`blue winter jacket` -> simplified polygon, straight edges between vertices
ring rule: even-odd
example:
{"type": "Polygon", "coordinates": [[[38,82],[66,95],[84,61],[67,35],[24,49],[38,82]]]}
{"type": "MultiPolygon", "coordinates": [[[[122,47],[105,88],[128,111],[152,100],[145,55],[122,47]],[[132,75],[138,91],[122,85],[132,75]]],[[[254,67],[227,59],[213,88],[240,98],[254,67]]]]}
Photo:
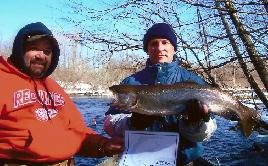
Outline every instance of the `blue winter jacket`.
{"type": "MultiPolygon", "coordinates": [[[[193,73],[179,66],[179,62],[175,60],[171,63],[167,63],[151,64],[149,58],[146,63],[146,67],[142,70],[124,79],[120,84],[140,85],[144,84],[146,85],[163,84],[172,84],[180,82],[185,82],[189,81],[198,83],[199,84],[206,84],[205,80],[193,73]]],[[[200,157],[203,152],[203,147],[201,142],[192,142],[181,137],[180,145],[179,150],[180,148],[179,158],[181,158],[184,164],[188,163],[200,157]]],[[[153,131],[165,131],[174,132],[178,131],[178,118],[174,115],[170,115],[168,116],[164,116],[159,122],[155,122],[144,130],[153,131]]],[[[111,107],[105,114],[118,114],[123,112],[115,109],[111,107]]]]}
{"type": "Polygon", "coordinates": [[[147,84],[145,85],[164,84],[173,84],[179,82],[185,82],[189,81],[198,83],[199,84],[206,84],[205,80],[200,77],[197,75],[179,66],[179,62],[175,60],[173,62],[169,63],[160,63],[153,65],[151,64],[149,58],[146,63],[146,68],[126,78],[122,81],[122,84],[138,85],[147,84]]]}

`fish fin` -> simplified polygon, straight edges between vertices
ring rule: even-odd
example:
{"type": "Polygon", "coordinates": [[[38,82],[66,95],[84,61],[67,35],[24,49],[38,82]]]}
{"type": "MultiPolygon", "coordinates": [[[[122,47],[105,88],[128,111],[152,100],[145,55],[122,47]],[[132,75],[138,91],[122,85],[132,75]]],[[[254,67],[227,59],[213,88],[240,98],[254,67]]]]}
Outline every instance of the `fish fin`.
{"type": "Polygon", "coordinates": [[[125,93],[126,94],[131,93],[135,93],[140,90],[139,89],[138,87],[142,85],[129,85],[123,84],[125,85],[114,85],[110,87],[109,86],[109,90],[116,94],[118,93],[119,94],[125,93]]]}

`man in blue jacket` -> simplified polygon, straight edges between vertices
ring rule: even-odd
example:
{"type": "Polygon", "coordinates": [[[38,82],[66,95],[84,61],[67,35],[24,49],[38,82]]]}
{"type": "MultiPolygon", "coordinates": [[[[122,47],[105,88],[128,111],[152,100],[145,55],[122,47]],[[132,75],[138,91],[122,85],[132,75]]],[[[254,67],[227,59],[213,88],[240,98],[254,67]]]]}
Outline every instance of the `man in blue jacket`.
{"type": "MultiPolygon", "coordinates": [[[[182,117],[173,115],[158,117],[160,116],[154,116],[142,115],[137,113],[127,114],[112,107],[107,111],[104,124],[104,129],[111,137],[124,137],[124,130],[138,130],[155,131],[180,132],[180,151],[178,156],[179,164],[177,165],[185,165],[201,156],[203,152],[202,142],[197,142],[193,137],[199,136],[198,140],[205,140],[209,138],[216,129],[216,122],[210,118],[208,114],[208,107],[196,100],[188,101],[185,111],[188,113],[188,120],[182,118],[182,117]],[[192,121],[200,121],[199,125],[193,128],[186,126],[192,121]],[[207,130],[209,128],[212,130],[207,130]]],[[[143,49],[149,56],[144,69],[124,79],[120,84],[141,85],[170,84],[174,84],[180,82],[194,82],[198,84],[206,84],[205,80],[193,73],[179,66],[179,63],[175,55],[177,48],[177,38],[174,31],[170,25],[165,23],[158,23],[149,28],[144,36],[143,43],[143,49]]]]}

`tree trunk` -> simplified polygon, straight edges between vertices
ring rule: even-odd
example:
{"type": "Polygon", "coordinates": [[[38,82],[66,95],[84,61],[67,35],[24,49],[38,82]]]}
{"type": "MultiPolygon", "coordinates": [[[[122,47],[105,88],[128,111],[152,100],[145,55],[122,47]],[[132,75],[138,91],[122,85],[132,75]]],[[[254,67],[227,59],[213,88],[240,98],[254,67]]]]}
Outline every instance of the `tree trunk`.
{"type": "MultiPolygon", "coordinates": [[[[238,58],[239,63],[250,85],[254,90],[254,91],[267,108],[268,108],[268,101],[265,95],[260,88],[256,82],[253,77],[249,72],[247,65],[243,59],[242,55],[240,53],[239,48],[236,43],[234,38],[232,36],[230,28],[221,10],[219,10],[218,10],[223,24],[225,28],[227,35],[230,41],[230,43],[235,53],[238,58]]],[[[216,0],[216,7],[219,9],[220,9],[220,5],[218,1],[219,0],[216,0]]]]}
{"type": "Polygon", "coordinates": [[[230,17],[230,18],[234,25],[236,29],[238,34],[242,41],[251,60],[263,84],[266,89],[267,92],[268,90],[268,73],[264,63],[263,62],[258,53],[248,34],[243,25],[239,19],[235,8],[232,2],[232,0],[226,0],[225,2],[225,6],[230,17]]]}

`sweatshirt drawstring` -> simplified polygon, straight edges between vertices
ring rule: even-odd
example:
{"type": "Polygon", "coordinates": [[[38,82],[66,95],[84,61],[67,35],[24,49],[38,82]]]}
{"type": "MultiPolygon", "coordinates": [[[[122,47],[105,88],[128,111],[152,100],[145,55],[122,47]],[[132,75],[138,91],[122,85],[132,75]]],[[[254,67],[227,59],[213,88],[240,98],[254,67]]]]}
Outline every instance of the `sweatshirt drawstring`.
{"type": "Polygon", "coordinates": [[[45,88],[49,98],[51,102],[52,108],[56,110],[54,103],[54,101],[51,95],[51,94],[48,89],[44,81],[42,81],[42,83],[45,88]]]}
{"type": "MultiPolygon", "coordinates": [[[[37,89],[37,85],[35,81],[33,80],[35,79],[32,79],[34,83],[34,87],[36,95],[38,100],[46,111],[46,113],[49,121],[50,120],[51,120],[49,113],[49,111],[46,105],[41,98],[39,94],[37,89]]],[[[54,103],[51,97],[49,92],[48,91],[47,87],[45,86],[45,88],[48,94],[49,98],[51,101],[53,107],[54,109],[54,103]]],[[[41,82],[45,85],[45,83],[43,83],[43,81],[41,82]]]]}

